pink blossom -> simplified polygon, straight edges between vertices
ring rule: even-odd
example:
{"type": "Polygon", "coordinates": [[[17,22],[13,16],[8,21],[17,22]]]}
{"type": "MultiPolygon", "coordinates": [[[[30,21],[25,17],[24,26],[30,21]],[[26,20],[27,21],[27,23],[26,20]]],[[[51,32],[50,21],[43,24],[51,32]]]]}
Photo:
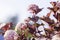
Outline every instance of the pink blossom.
{"type": "Polygon", "coordinates": [[[4,39],[7,40],[17,40],[18,36],[18,34],[13,30],[7,30],[4,35],[4,39]]]}

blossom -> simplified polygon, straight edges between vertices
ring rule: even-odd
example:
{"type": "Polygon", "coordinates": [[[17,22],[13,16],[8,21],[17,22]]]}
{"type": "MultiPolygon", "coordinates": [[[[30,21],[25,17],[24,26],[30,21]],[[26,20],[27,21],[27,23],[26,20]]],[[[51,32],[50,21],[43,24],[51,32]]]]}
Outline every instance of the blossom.
{"type": "Polygon", "coordinates": [[[3,23],[0,25],[0,29],[4,30],[5,31],[12,27],[12,23],[8,22],[10,23],[3,23]]]}
{"type": "Polygon", "coordinates": [[[60,40],[60,34],[57,34],[53,36],[52,39],[53,40],[60,40]]]}
{"type": "Polygon", "coordinates": [[[51,2],[49,3],[53,6],[56,6],[57,2],[51,2]]]}
{"type": "Polygon", "coordinates": [[[29,5],[29,7],[28,11],[32,12],[30,13],[35,13],[36,14],[42,10],[44,8],[39,8],[36,4],[33,4],[29,5]]]}
{"type": "Polygon", "coordinates": [[[60,8],[60,2],[57,2],[56,6],[60,8]]]}
{"type": "Polygon", "coordinates": [[[19,35],[15,32],[17,31],[11,30],[7,30],[4,35],[4,39],[7,40],[17,40],[18,36],[19,35]]]}

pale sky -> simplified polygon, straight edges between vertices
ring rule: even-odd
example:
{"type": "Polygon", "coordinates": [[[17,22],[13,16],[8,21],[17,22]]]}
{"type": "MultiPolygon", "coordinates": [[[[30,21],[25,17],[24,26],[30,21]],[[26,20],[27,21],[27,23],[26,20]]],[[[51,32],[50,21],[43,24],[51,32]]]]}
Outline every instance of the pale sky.
{"type": "MultiPolygon", "coordinates": [[[[53,1],[58,1],[56,0],[0,0],[0,22],[9,22],[10,20],[10,18],[17,16],[18,21],[21,22],[26,18],[29,16],[29,12],[27,10],[29,5],[32,4],[36,4],[41,8],[45,8],[37,15],[41,17],[41,16],[45,15],[50,11],[46,8],[51,6],[52,7],[50,3],[48,2],[53,1]]],[[[52,17],[52,16],[51,15],[51,17],[52,17]]]]}

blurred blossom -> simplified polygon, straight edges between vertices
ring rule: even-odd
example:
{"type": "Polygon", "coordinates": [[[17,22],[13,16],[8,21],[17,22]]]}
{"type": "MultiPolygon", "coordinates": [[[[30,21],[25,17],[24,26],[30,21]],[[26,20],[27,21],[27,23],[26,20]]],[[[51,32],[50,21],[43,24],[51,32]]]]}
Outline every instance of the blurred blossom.
{"type": "Polygon", "coordinates": [[[36,14],[42,10],[42,8],[40,9],[36,4],[33,4],[29,5],[29,7],[28,11],[32,12],[30,13],[35,13],[36,14]]]}
{"type": "Polygon", "coordinates": [[[57,2],[56,6],[60,8],[60,2],[57,2]]]}
{"type": "Polygon", "coordinates": [[[4,39],[7,40],[17,40],[18,36],[18,34],[13,30],[7,30],[4,35],[4,39]]]}

